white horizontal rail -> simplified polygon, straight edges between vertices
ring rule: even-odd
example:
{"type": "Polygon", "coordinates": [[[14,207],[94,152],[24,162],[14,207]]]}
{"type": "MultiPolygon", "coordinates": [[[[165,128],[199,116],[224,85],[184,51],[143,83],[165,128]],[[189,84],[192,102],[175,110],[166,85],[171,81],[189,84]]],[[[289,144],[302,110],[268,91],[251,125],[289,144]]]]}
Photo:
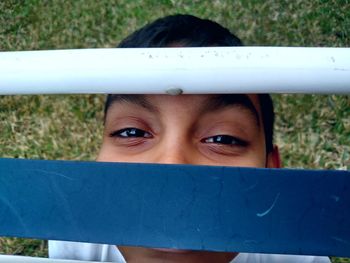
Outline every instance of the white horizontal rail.
{"type": "Polygon", "coordinates": [[[71,260],[66,260],[52,259],[36,257],[19,256],[5,255],[0,255],[0,263],[95,263],[93,262],[98,263],[95,261],[89,261],[71,260]]]}
{"type": "Polygon", "coordinates": [[[140,94],[176,94],[185,93],[189,94],[208,93],[336,93],[343,94],[350,93],[350,48],[313,48],[291,47],[212,47],[210,48],[165,48],[109,49],[94,49],[37,51],[0,52],[0,95],[23,94],[59,94],[92,93],[140,94]]]}

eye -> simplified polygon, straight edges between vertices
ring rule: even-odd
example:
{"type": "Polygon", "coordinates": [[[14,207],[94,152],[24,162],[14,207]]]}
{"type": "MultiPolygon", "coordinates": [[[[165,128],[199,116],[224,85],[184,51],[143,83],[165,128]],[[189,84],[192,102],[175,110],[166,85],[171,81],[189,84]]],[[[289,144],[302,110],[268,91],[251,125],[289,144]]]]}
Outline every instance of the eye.
{"type": "Polygon", "coordinates": [[[220,144],[224,145],[233,146],[241,146],[243,147],[248,145],[248,142],[245,141],[241,139],[237,138],[233,136],[227,135],[215,135],[217,136],[213,136],[202,139],[201,142],[206,143],[220,144]]]}
{"type": "Polygon", "coordinates": [[[110,137],[129,138],[151,138],[152,136],[152,134],[148,132],[141,129],[135,128],[129,127],[131,128],[126,128],[112,132],[110,135],[110,137]]]}

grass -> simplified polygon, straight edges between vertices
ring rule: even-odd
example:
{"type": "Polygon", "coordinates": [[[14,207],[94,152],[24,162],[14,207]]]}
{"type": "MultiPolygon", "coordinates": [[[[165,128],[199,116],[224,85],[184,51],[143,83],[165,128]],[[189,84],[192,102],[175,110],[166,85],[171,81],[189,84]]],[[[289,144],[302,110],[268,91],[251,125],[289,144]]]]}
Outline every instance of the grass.
{"type": "MultiPolygon", "coordinates": [[[[122,39],[134,30],[158,17],[178,13],[189,13],[205,18],[211,18],[225,26],[238,35],[248,45],[339,47],[350,47],[350,1],[344,0],[284,1],[234,0],[220,1],[133,0],[103,0],[99,1],[87,0],[49,0],[2,0],[0,4],[0,51],[106,47],[113,47],[122,39]]],[[[102,114],[104,97],[97,95],[86,95],[82,96],[0,96],[0,156],[48,159],[90,160],[95,158],[101,139],[102,114]]],[[[350,96],[274,95],[277,116],[276,125],[276,142],[280,147],[285,167],[291,167],[334,169],[350,169],[350,96]]],[[[10,238],[0,238],[0,253],[46,256],[47,246],[45,241],[10,238]]],[[[332,258],[333,262],[350,262],[346,259],[332,258]]]]}
{"type": "Polygon", "coordinates": [[[1,254],[22,255],[28,255],[38,257],[47,257],[48,250],[47,247],[47,243],[46,241],[17,238],[0,238],[0,252],[1,254]]]}

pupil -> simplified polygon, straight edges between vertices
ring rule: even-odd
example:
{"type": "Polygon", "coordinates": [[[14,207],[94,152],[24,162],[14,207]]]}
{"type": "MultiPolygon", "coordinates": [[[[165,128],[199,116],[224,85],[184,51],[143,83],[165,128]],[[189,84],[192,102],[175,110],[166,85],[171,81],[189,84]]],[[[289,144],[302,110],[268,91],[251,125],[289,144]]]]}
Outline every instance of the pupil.
{"type": "Polygon", "coordinates": [[[136,137],[137,136],[142,136],[143,134],[141,130],[137,129],[130,129],[128,132],[129,135],[132,136],[136,137]]]}
{"type": "Polygon", "coordinates": [[[214,140],[218,143],[230,144],[232,143],[232,139],[228,136],[224,136],[221,135],[217,136],[216,135],[216,140],[214,140]]]}

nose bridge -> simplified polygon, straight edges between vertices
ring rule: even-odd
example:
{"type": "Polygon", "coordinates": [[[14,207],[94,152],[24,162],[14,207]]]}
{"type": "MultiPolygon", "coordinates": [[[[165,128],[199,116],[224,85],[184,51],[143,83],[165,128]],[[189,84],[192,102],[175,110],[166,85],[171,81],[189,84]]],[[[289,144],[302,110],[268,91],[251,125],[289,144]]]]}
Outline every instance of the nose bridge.
{"type": "Polygon", "coordinates": [[[167,136],[163,138],[159,146],[162,149],[158,153],[157,160],[155,160],[159,163],[170,164],[187,164],[191,163],[191,151],[189,146],[190,144],[186,136],[179,134],[172,133],[167,136]]]}
{"type": "Polygon", "coordinates": [[[190,162],[190,161],[185,154],[185,153],[176,149],[177,150],[172,150],[168,151],[160,157],[158,161],[159,163],[170,164],[189,164],[190,162]]]}

